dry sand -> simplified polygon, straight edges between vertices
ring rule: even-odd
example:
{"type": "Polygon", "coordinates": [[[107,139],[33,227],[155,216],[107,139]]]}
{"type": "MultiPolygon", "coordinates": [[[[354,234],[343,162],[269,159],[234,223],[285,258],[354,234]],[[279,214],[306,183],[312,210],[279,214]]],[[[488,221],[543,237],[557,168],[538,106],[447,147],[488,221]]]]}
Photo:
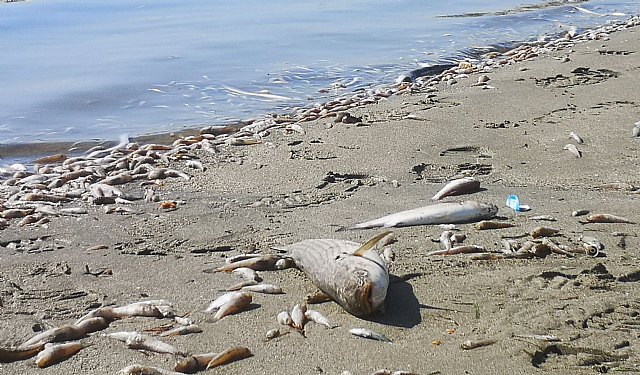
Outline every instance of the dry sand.
{"type": "MultiPolygon", "coordinates": [[[[34,335],[34,330],[70,323],[94,307],[162,298],[173,302],[178,314],[189,314],[205,332],[166,339],[181,350],[196,353],[221,351],[233,345],[246,345],[255,356],[208,372],[239,374],[370,374],[379,369],[404,370],[422,374],[594,374],[615,370],[640,371],[638,345],[640,306],[638,224],[584,224],[570,213],[579,209],[619,215],[640,223],[638,192],[617,183],[640,187],[640,139],[630,137],[634,123],[640,120],[640,30],[636,28],[610,35],[610,40],[594,41],[489,72],[491,90],[472,85],[478,76],[437,87],[438,91],[400,95],[350,112],[363,118],[363,126],[334,123],[328,119],[301,124],[307,133],[286,135],[277,129],[261,145],[223,148],[219,154],[198,154],[207,169],[188,182],[166,179],[157,191],[163,199],[179,201],[177,211],[163,212],[156,203],[136,203],[134,215],[105,214],[100,207],[90,206],[88,215],[53,218],[46,228],[14,225],[0,232],[0,345],[16,345],[34,335]],[[396,229],[395,261],[390,268],[393,279],[386,302],[386,314],[365,321],[347,314],[334,302],[313,306],[339,327],[331,329],[309,323],[305,336],[293,333],[265,342],[264,332],[277,327],[276,314],[302,301],[316,287],[297,269],[260,273],[266,281],[283,287],[285,295],[254,295],[254,308],[211,324],[202,311],[224,288],[238,280],[234,275],[202,272],[224,263],[225,257],[254,250],[263,253],[275,252],[271,247],[310,238],[338,238],[363,242],[380,231],[335,231],[338,227],[394,212],[426,205],[447,179],[466,169],[482,181],[483,191],[469,196],[445,198],[448,202],[463,199],[494,203],[500,207],[499,216],[515,224],[513,228],[478,232],[471,224],[456,226],[469,242],[497,251],[506,236],[525,241],[531,229],[542,224],[559,229],[558,243],[580,246],[580,235],[596,237],[605,245],[605,257],[551,255],[541,259],[478,261],[463,255],[426,257],[426,253],[441,247],[437,241],[443,229],[433,225],[396,229]],[[366,327],[390,337],[392,344],[359,338],[347,333],[353,327],[366,327]],[[572,130],[583,138],[581,159],[564,150],[572,130]],[[503,204],[509,194],[515,194],[533,210],[517,214],[503,204]],[[493,338],[494,345],[463,351],[462,341],[493,338]],[[558,336],[562,343],[548,346],[540,340],[516,337],[531,334],[558,336]],[[113,274],[96,276],[85,273],[85,265],[91,272],[109,268],[113,274]],[[556,222],[535,222],[531,216],[552,215],[556,222]],[[106,245],[106,249],[86,250],[94,245],[106,245]]],[[[173,356],[139,353],[98,334],[85,339],[91,345],[65,362],[40,370],[29,360],[0,365],[0,374],[113,374],[133,362],[172,369],[173,356]]],[[[131,318],[114,322],[104,332],[141,330],[165,325],[171,321],[148,318],[131,318]]]]}

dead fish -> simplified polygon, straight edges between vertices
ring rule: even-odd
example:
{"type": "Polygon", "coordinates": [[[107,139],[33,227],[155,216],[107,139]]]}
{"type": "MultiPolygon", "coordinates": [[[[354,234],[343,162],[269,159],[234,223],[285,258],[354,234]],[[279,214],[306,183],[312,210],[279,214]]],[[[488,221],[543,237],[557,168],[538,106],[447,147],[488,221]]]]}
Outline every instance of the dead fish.
{"type": "Polygon", "coordinates": [[[162,300],[156,300],[154,301],[144,301],[132,303],[128,305],[116,307],[112,307],[108,306],[95,309],[79,319],[75,322],[76,325],[89,318],[100,317],[104,318],[110,321],[134,316],[163,318],[164,317],[174,317],[172,306],[169,302],[162,300]]]}
{"type": "Polygon", "coordinates": [[[275,255],[263,255],[258,257],[254,257],[225,265],[215,269],[215,272],[229,272],[237,268],[244,267],[252,269],[257,271],[270,270],[274,269],[275,263],[282,257],[275,255]]]}
{"type": "Polygon", "coordinates": [[[583,144],[584,142],[583,140],[579,135],[572,131],[572,132],[569,133],[569,137],[574,140],[579,144],[583,144]]]}
{"type": "Polygon", "coordinates": [[[474,224],[474,227],[479,230],[485,230],[498,229],[509,228],[514,226],[514,224],[505,222],[490,221],[484,220],[474,224]]]}
{"type": "Polygon", "coordinates": [[[353,328],[349,330],[349,334],[350,333],[356,336],[385,342],[389,343],[393,342],[390,339],[383,335],[374,331],[364,328],[353,328]]]}
{"type": "Polygon", "coordinates": [[[208,313],[218,309],[228,302],[246,297],[247,293],[240,291],[235,291],[227,293],[220,296],[210,303],[208,307],[203,311],[208,313]]]}
{"type": "Polygon", "coordinates": [[[9,348],[0,348],[0,363],[8,363],[22,360],[30,358],[34,356],[39,352],[43,350],[45,343],[38,343],[27,347],[9,348]]]}
{"type": "Polygon", "coordinates": [[[180,355],[184,355],[184,353],[167,343],[134,331],[132,332],[120,332],[110,333],[106,335],[107,337],[125,342],[126,346],[131,349],[142,350],[158,353],[180,355]]]}
{"type": "Polygon", "coordinates": [[[462,254],[477,253],[481,253],[486,251],[484,247],[480,246],[472,245],[463,245],[461,246],[454,247],[447,249],[434,251],[427,253],[427,256],[438,255],[449,255],[462,254]]]}
{"type": "Polygon", "coordinates": [[[147,179],[151,180],[162,179],[170,177],[178,177],[182,178],[186,181],[189,181],[191,177],[185,173],[174,169],[164,168],[157,168],[149,172],[147,179]]]}
{"type": "Polygon", "coordinates": [[[106,178],[99,182],[99,183],[109,185],[119,185],[127,183],[132,181],[134,179],[131,175],[124,173],[121,174],[112,176],[106,178]]]}
{"type": "Polygon", "coordinates": [[[248,348],[240,346],[236,346],[228,349],[219,354],[211,360],[208,364],[206,368],[207,370],[227,364],[236,361],[247,358],[252,356],[252,354],[248,348]]]}
{"type": "Polygon", "coordinates": [[[326,317],[319,312],[315,310],[313,310],[307,309],[304,314],[306,318],[310,321],[312,321],[315,323],[323,325],[330,329],[334,328],[334,327],[326,317]]]}
{"type": "Polygon", "coordinates": [[[384,238],[389,233],[385,232],[368,241],[363,245],[355,242],[333,239],[316,239],[306,240],[284,247],[289,251],[297,267],[305,273],[318,288],[328,295],[350,313],[356,316],[369,316],[381,308],[385,300],[389,281],[388,269],[376,251],[370,251],[380,239],[384,238]]]}
{"type": "Polygon", "coordinates": [[[366,229],[380,227],[386,228],[391,227],[401,227],[419,225],[430,225],[445,224],[466,223],[473,222],[494,217],[498,211],[498,207],[492,204],[482,203],[471,201],[466,201],[462,202],[456,202],[440,203],[415,209],[400,212],[362,223],[344,229],[366,229]]]}
{"type": "Polygon", "coordinates": [[[240,268],[233,269],[231,272],[240,276],[244,279],[247,280],[252,280],[258,282],[262,281],[262,279],[257,273],[255,270],[247,267],[238,267],[240,268]]]}
{"type": "Polygon", "coordinates": [[[0,217],[7,219],[21,218],[31,214],[34,211],[31,209],[6,209],[8,210],[0,211],[0,217]]]}
{"type": "Polygon", "coordinates": [[[297,304],[292,308],[291,315],[292,327],[301,331],[303,330],[307,319],[305,315],[307,308],[306,304],[297,304]]]}
{"type": "Polygon", "coordinates": [[[564,150],[566,150],[570,152],[575,156],[578,158],[580,158],[582,157],[582,153],[575,145],[571,144],[568,144],[564,146],[564,150]]]}
{"type": "Polygon", "coordinates": [[[476,192],[480,189],[480,182],[472,177],[465,177],[453,180],[449,182],[438,192],[434,195],[431,199],[436,201],[448,196],[467,194],[471,193],[476,192]]]}
{"type": "Polygon", "coordinates": [[[633,224],[635,223],[626,218],[619,216],[609,214],[597,213],[595,214],[591,214],[586,217],[587,222],[592,223],[624,223],[633,224]]]}
{"type": "Polygon", "coordinates": [[[496,340],[490,339],[482,339],[484,340],[479,340],[475,341],[469,340],[464,341],[461,345],[461,348],[467,350],[474,349],[480,347],[491,345],[497,342],[496,340]]]}
{"type": "Polygon", "coordinates": [[[539,221],[556,221],[558,220],[554,217],[549,215],[536,215],[538,216],[534,216],[530,217],[530,220],[539,221]]]}
{"type": "Polygon", "coordinates": [[[252,301],[252,297],[249,293],[241,292],[238,296],[228,301],[221,306],[219,308],[210,321],[215,322],[223,318],[228,315],[235,314],[245,309],[252,301]]]}
{"type": "Polygon", "coordinates": [[[171,336],[184,335],[194,333],[200,333],[204,331],[197,325],[195,324],[191,324],[189,325],[176,327],[167,331],[163,332],[158,335],[161,337],[171,336]]]}
{"type": "Polygon", "coordinates": [[[265,335],[265,340],[268,341],[284,335],[285,334],[281,333],[279,329],[272,329],[268,331],[267,331],[265,335]]]}
{"type": "Polygon", "coordinates": [[[90,345],[77,341],[59,344],[53,344],[49,343],[44,345],[44,350],[38,353],[35,363],[36,363],[38,367],[43,368],[50,366],[70,357],[90,345]]]}
{"type": "Polygon", "coordinates": [[[552,228],[540,226],[533,229],[530,234],[533,238],[547,237],[555,235],[560,232],[560,230],[552,228]]]}
{"type": "Polygon", "coordinates": [[[68,202],[71,200],[64,196],[52,194],[34,193],[28,193],[23,196],[20,200],[29,201],[39,201],[50,202],[55,203],[68,202]]]}
{"type": "Polygon", "coordinates": [[[101,317],[92,317],[94,318],[87,319],[75,325],[65,325],[49,329],[36,335],[19,346],[19,348],[31,347],[31,346],[39,344],[77,340],[85,337],[90,333],[105,329],[109,326],[109,321],[101,317]]]}
{"type": "Polygon", "coordinates": [[[293,322],[291,315],[287,311],[283,311],[278,314],[276,318],[278,323],[283,325],[290,326],[294,323],[293,322]]]}
{"type": "Polygon", "coordinates": [[[452,242],[451,237],[454,233],[450,231],[443,231],[439,239],[440,243],[442,244],[444,249],[449,250],[452,246],[452,242]]]}
{"type": "Polygon", "coordinates": [[[211,360],[218,356],[219,353],[206,353],[202,354],[198,354],[189,356],[177,362],[174,367],[174,370],[180,373],[194,373],[206,369],[207,365],[211,362],[211,360]]]}
{"type": "Polygon", "coordinates": [[[247,286],[253,286],[258,284],[258,282],[254,280],[243,280],[239,282],[228,287],[227,287],[226,291],[237,291],[247,286]]]}
{"type": "Polygon", "coordinates": [[[279,287],[275,285],[271,284],[258,284],[254,285],[248,285],[241,288],[241,290],[246,291],[261,293],[268,294],[284,294],[283,290],[279,287]]]}
{"type": "Polygon", "coordinates": [[[120,373],[132,375],[183,375],[183,372],[177,372],[164,369],[156,367],[136,364],[125,367],[118,372],[120,373]]]}

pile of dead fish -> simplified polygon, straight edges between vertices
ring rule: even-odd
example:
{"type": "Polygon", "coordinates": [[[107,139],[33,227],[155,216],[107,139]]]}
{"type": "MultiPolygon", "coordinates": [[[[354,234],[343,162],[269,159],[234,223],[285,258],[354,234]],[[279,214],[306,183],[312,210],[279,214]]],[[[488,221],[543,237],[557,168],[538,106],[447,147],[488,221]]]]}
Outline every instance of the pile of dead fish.
{"type": "Polygon", "coordinates": [[[90,337],[92,341],[96,341],[96,337],[104,337],[122,342],[130,349],[153,353],[171,354],[179,358],[175,365],[175,372],[153,367],[138,365],[131,365],[120,371],[124,374],[164,374],[191,373],[216,367],[251,356],[251,352],[246,347],[236,346],[220,352],[191,355],[166,342],[140,332],[115,332],[102,335],[95,335],[96,332],[106,329],[115,321],[131,317],[150,317],[160,319],[173,319],[175,327],[163,326],[157,330],[160,337],[166,337],[203,332],[191,319],[175,315],[172,304],[165,300],[153,300],[133,303],[125,306],[109,307],[101,307],[91,311],[73,323],[52,328],[38,334],[16,347],[8,348],[0,348],[0,363],[7,363],[36,357],[35,364],[42,369],[68,359],[93,343],[83,339],[90,337]]]}

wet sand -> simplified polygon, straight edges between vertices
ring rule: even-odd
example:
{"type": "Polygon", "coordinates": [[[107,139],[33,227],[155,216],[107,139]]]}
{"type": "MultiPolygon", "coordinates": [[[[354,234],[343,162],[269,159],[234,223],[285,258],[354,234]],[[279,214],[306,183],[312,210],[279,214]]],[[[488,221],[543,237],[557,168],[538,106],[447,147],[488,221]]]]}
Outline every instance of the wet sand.
{"type": "MultiPolygon", "coordinates": [[[[67,205],[87,207],[88,214],[53,217],[46,226],[17,226],[15,219],[0,235],[0,346],[19,345],[41,329],[70,323],[94,308],[152,299],[171,300],[178,315],[188,314],[204,332],[165,339],[182,351],[193,353],[218,352],[235,345],[247,346],[254,356],[208,372],[302,374],[370,374],[380,369],[411,371],[420,374],[527,374],[550,373],[591,374],[616,370],[639,371],[638,322],[640,307],[637,224],[582,223],[584,217],[571,216],[574,210],[613,214],[638,222],[640,139],[631,137],[634,123],[640,120],[638,92],[640,85],[640,31],[637,27],[609,35],[609,39],[591,41],[487,72],[489,88],[474,85],[480,74],[389,98],[376,104],[349,110],[350,114],[363,120],[357,124],[335,123],[332,117],[301,123],[304,134],[274,129],[257,146],[220,146],[217,153],[195,152],[206,171],[187,169],[183,160],[170,165],[193,176],[188,183],[178,178],[162,180],[155,188],[161,200],[178,202],[175,211],[162,210],[157,202],[135,201],[132,213],[104,213],[103,208],[78,201],[67,205]],[[234,275],[206,271],[224,264],[225,258],[245,252],[276,253],[273,247],[311,238],[336,238],[363,242],[381,232],[374,230],[336,232],[336,228],[431,203],[430,198],[453,176],[467,173],[480,179],[482,190],[469,196],[447,197],[444,201],[473,200],[497,204],[499,218],[514,224],[513,228],[479,231],[471,224],[456,225],[456,230],[467,235],[466,242],[500,252],[503,238],[526,242],[532,229],[540,225],[559,229],[555,242],[580,248],[583,235],[597,238],[605,247],[600,257],[551,255],[530,259],[473,260],[467,255],[426,257],[427,252],[439,249],[440,226],[423,226],[394,229],[396,240],[385,313],[365,320],[349,315],[333,302],[313,306],[338,327],[330,329],[309,322],[304,336],[294,332],[266,342],[264,333],[279,326],[275,319],[316,289],[298,269],[259,272],[265,281],[283,287],[285,295],[254,294],[252,308],[214,323],[202,311],[226,287],[240,280],[234,275]],[[391,344],[354,337],[349,328],[366,327],[391,338],[391,344]],[[533,210],[519,214],[505,206],[506,197],[514,193],[533,210]],[[470,350],[460,348],[465,340],[495,339],[495,344],[470,350]],[[562,341],[549,343],[526,335],[553,335],[562,341]],[[579,159],[563,147],[575,144],[583,154],[579,159]],[[580,145],[568,137],[572,130],[585,140],[580,145]],[[554,217],[552,222],[532,220],[540,214],[554,217]]],[[[91,345],[67,360],[41,371],[31,359],[0,365],[0,373],[112,374],[133,363],[172,368],[174,356],[140,353],[102,335],[109,332],[143,330],[170,324],[172,320],[135,317],[115,321],[106,329],[83,340],[91,345]]],[[[121,188],[142,195],[138,181],[121,188]]]]}

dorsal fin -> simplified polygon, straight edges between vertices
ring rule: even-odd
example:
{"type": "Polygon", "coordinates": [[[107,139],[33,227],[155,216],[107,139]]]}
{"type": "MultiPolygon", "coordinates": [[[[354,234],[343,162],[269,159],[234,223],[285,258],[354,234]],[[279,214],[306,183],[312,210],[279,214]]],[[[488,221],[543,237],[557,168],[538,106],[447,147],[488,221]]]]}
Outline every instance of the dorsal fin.
{"type": "Polygon", "coordinates": [[[393,232],[391,231],[386,231],[372,238],[365,243],[351,255],[363,257],[365,253],[371,249],[382,239],[391,233],[393,232]]]}

